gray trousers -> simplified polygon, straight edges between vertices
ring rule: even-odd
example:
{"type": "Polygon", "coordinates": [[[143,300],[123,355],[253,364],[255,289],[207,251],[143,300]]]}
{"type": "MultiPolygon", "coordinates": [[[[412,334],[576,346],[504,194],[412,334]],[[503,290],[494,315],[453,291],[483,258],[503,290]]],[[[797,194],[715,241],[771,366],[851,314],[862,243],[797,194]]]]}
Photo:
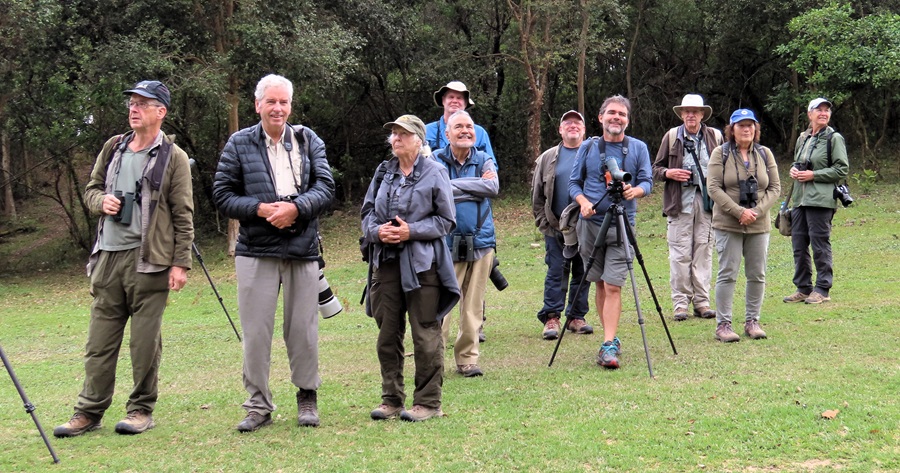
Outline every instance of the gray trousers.
{"type": "Polygon", "coordinates": [[[161,324],[169,291],[168,282],[169,270],[146,274],[136,272],[139,248],[129,250],[100,253],[98,262],[91,274],[91,293],[94,298],[91,308],[91,315],[85,354],[85,378],[83,388],[76,401],[75,410],[100,420],[111,404],[115,385],[117,361],[126,325],[131,318],[131,333],[129,345],[134,386],[126,404],[126,412],[141,409],[153,412],[158,396],[158,375],[162,349],[161,334],[161,324]]]}
{"type": "Polygon", "coordinates": [[[830,208],[802,206],[795,208],[792,212],[791,237],[795,269],[793,282],[799,292],[809,295],[813,290],[812,277],[812,266],[808,249],[812,247],[812,261],[816,269],[815,291],[827,296],[833,283],[833,274],[832,251],[830,240],[832,228],[832,221],[836,210],[830,208]]]}
{"type": "Polygon", "coordinates": [[[292,382],[298,389],[315,390],[322,384],[318,374],[318,263],[314,261],[284,260],[279,258],[259,258],[238,256],[235,260],[235,268],[237,273],[239,314],[244,337],[243,384],[250,396],[243,406],[248,412],[255,412],[265,415],[276,409],[269,387],[269,378],[275,315],[280,289],[284,288],[283,303],[283,337],[287,350],[292,382]]]}
{"type": "Polygon", "coordinates": [[[717,310],[717,323],[732,322],[733,302],[737,277],[743,256],[746,281],[745,310],[745,321],[759,320],[765,289],[765,275],[769,237],[769,233],[746,234],[715,229],[716,247],[719,258],[719,267],[716,283],[715,299],[717,310]]]}

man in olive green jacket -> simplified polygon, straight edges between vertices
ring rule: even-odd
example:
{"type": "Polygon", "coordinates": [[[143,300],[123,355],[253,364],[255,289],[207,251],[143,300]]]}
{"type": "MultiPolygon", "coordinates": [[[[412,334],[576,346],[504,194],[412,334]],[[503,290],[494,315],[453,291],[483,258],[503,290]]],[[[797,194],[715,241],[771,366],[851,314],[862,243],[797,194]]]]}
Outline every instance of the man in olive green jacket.
{"type": "Polygon", "coordinates": [[[158,374],[161,355],[161,323],[169,290],[179,290],[186,284],[186,272],[191,266],[191,247],[193,239],[193,207],[191,179],[188,156],[160,129],[171,100],[168,88],[159,81],[142,81],[126,92],[129,123],[133,131],[108,140],[98,157],[85,192],[85,201],[92,212],[100,215],[96,242],[88,264],[93,300],[86,348],[84,385],[74,407],[75,412],[69,421],[55,428],[54,435],[58,437],[72,437],[100,428],[102,417],[111,404],[114,391],[116,364],[126,325],[131,318],[130,348],[134,385],[126,405],[127,417],[115,425],[116,432],[122,434],[139,434],[155,426],[152,415],[158,396],[158,374]]]}

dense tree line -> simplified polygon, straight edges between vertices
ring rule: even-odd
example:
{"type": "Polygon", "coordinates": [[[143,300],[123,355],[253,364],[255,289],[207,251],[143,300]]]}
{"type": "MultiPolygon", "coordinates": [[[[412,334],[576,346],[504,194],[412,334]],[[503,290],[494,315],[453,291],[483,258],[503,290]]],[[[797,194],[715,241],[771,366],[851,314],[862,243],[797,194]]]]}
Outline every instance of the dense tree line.
{"type": "Polygon", "coordinates": [[[702,93],[716,112],[710,123],[721,128],[733,108],[748,107],[760,113],[764,141],[786,160],[805,119],[805,102],[821,94],[836,101],[835,124],[849,139],[854,168],[878,169],[883,153],[896,150],[900,72],[900,14],[899,0],[828,1],[682,0],[403,0],[302,0],[286,3],[251,0],[5,0],[0,7],[0,125],[4,174],[0,183],[7,216],[16,199],[39,195],[53,199],[65,213],[71,237],[84,248],[90,244],[93,223],[79,199],[89,168],[105,138],[127,129],[121,91],[139,79],[160,78],[173,89],[173,105],[164,127],[198,163],[196,190],[199,216],[212,216],[209,187],[219,153],[230,133],[256,122],[251,92],[259,78],[272,71],[286,76],[296,83],[293,121],[311,126],[325,141],[343,202],[361,198],[376,163],[388,156],[381,125],[404,113],[415,113],[428,123],[440,115],[431,94],[450,80],[463,80],[472,91],[474,119],[488,130],[500,163],[501,182],[507,192],[525,189],[536,153],[556,142],[558,117],[567,109],[578,108],[589,118],[588,134],[597,134],[597,110],[604,97],[618,93],[628,96],[634,105],[629,133],[644,140],[654,152],[665,129],[678,123],[670,108],[687,92],[702,93]]]}

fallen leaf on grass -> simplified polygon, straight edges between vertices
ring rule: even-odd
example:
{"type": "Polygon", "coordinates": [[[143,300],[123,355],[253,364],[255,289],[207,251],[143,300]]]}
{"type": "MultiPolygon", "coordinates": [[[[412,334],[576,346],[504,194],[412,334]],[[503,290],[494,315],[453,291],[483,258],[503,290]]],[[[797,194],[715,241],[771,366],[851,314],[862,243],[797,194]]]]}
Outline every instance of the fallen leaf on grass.
{"type": "Polygon", "coordinates": [[[839,410],[835,409],[833,410],[828,410],[824,411],[821,415],[822,418],[829,419],[835,419],[839,412],[839,410]]]}
{"type": "Polygon", "coordinates": [[[211,407],[207,404],[204,404],[200,406],[200,409],[205,410],[207,410],[211,407]]]}

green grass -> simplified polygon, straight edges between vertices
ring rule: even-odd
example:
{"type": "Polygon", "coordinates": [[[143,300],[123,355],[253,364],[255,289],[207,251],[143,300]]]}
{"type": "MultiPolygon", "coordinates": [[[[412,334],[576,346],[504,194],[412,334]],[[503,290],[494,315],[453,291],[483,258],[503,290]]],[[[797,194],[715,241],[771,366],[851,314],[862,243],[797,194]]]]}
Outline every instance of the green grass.
{"type": "MultiPolygon", "coordinates": [[[[679,355],[673,355],[643,275],[635,267],[655,380],[649,377],[631,291],[626,287],[620,336],[625,348],[620,371],[603,371],[593,361],[601,336],[566,336],[553,367],[546,367],[554,344],[541,340],[535,313],[541,306],[544,268],[542,240],[532,223],[529,204],[520,198],[497,203],[500,266],[511,285],[505,292],[487,291],[488,341],[482,348],[483,378],[465,379],[451,373],[452,353],[448,349],[443,402],[447,417],[419,424],[371,421],[367,413],[380,402],[380,379],[374,348],[377,328],[357,304],[366,274],[357,249],[358,220],[356,207],[337,213],[324,222],[328,279],[344,304],[345,312],[320,324],[321,374],[324,381],[319,393],[320,429],[299,429],[283,343],[276,336],[271,381],[277,407],[275,424],[254,434],[240,435],[233,429],[242,418],[241,349],[198,264],[191,273],[187,288],[171,296],[163,327],[164,349],[155,429],[137,437],[118,436],[111,427],[121,418],[131,381],[127,349],[123,350],[115,399],[101,430],[74,439],[50,439],[62,462],[54,466],[11,381],[0,375],[0,471],[461,471],[650,471],[813,471],[884,472],[900,470],[900,333],[896,324],[900,259],[900,206],[891,187],[884,186],[836,215],[833,241],[836,271],[832,302],[817,306],[783,304],[780,298],[792,292],[789,239],[772,234],[762,323],[770,339],[724,345],[713,340],[714,322],[695,318],[678,324],[666,319],[679,355]],[[841,411],[834,420],[823,419],[821,413],[832,408],[841,411]]],[[[80,268],[0,278],[0,339],[47,432],[68,418],[83,378],[82,357],[91,300],[80,268]]],[[[665,229],[658,193],[640,203],[638,243],[664,314],[670,315],[665,229]]],[[[231,260],[222,255],[222,242],[203,241],[200,250],[236,323],[235,282],[231,260]]],[[[739,281],[735,308],[743,305],[743,281],[739,281]]],[[[411,399],[412,359],[407,364],[407,388],[411,399]]],[[[588,320],[600,330],[595,310],[588,320]]]]}

